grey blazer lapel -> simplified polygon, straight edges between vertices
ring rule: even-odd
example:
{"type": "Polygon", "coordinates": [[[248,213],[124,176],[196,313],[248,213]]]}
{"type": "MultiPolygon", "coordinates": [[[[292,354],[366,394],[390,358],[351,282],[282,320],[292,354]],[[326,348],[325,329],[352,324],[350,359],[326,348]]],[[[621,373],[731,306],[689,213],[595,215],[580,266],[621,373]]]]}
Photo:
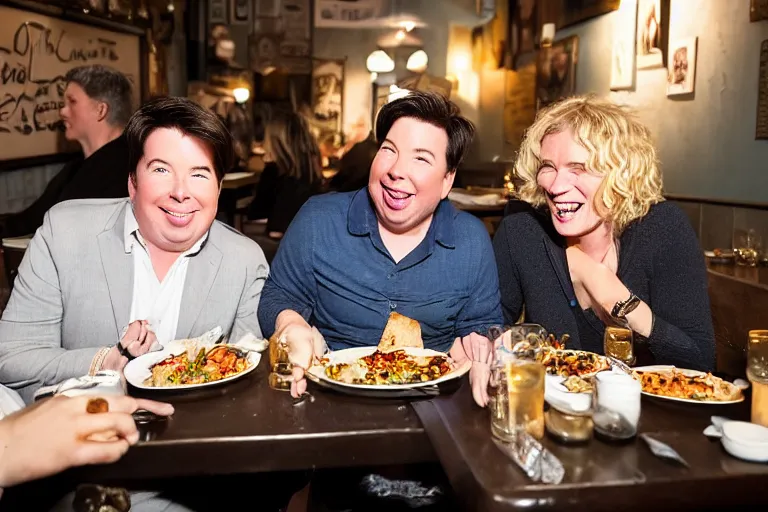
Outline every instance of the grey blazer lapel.
{"type": "Polygon", "coordinates": [[[202,309],[205,304],[218,272],[222,258],[222,254],[209,239],[203,246],[201,250],[197,255],[190,257],[182,298],[176,335],[177,339],[189,338],[202,309]]]}
{"type": "Polygon", "coordinates": [[[125,252],[125,246],[123,236],[125,217],[124,207],[117,216],[114,224],[108,227],[97,237],[103,269],[107,283],[116,326],[116,340],[118,340],[123,328],[127,326],[129,320],[133,289],[133,264],[132,255],[125,252]]]}

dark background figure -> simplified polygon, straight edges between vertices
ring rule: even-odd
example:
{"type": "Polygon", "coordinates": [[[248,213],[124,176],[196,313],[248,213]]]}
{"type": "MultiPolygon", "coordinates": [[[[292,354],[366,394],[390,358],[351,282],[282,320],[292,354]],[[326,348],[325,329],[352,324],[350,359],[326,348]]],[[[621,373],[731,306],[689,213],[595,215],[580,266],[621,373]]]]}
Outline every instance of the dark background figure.
{"type": "Polygon", "coordinates": [[[367,186],[369,177],[370,168],[373,161],[379,148],[379,144],[376,139],[373,130],[365,139],[357,143],[345,153],[339,161],[337,174],[331,180],[329,186],[331,190],[342,192],[354,191],[367,186]]]}
{"type": "Polygon", "coordinates": [[[249,220],[266,221],[266,231],[271,238],[281,238],[293,218],[307,199],[313,195],[322,191],[322,179],[319,149],[308,128],[306,121],[299,115],[293,112],[275,111],[266,125],[264,141],[265,159],[266,164],[261,174],[258,186],[248,214],[249,220]]]}
{"type": "Polygon", "coordinates": [[[42,225],[45,213],[57,203],[73,199],[96,198],[116,198],[128,196],[128,150],[122,132],[133,111],[131,82],[120,72],[106,66],[92,65],[73,68],[64,76],[67,83],[64,100],[64,106],[59,112],[64,125],[66,139],[79,142],[83,153],[74,160],[66,164],[48,184],[40,197],[23,211],[4,218],[0,221],[0,237],[11,237],[32,234],[42,225]]]}

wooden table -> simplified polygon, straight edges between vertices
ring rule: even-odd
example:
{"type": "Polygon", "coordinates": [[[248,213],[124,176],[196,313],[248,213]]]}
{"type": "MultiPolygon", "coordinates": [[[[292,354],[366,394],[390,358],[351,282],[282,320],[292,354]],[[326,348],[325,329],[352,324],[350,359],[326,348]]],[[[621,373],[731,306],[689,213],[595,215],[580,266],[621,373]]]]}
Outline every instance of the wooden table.
{"type": "Polygon", "coordinates": [[[736,510],[740,507],[762,504],[763,511],[768,501],[764,490],[768,484],[768,465],[743,462],[728,455],[717,441],[708,440],[702,433],[712,415],[722,415],[734,419],[747,419],[749,400],[737,405],[717,406],[678,403],[643,397],[640,430],[673,447],[690,464],[691,470],[654,457],[643,441],[637,439],[625,445],[610,445],[594,439],[587,445],[577,447],[561,445],[546,437],[544,443],[564,464],[566,471],[564,482],[558,485],[532,483],[515,464],[494,445],[491,439],[489,413],[473,404],[469,387],[466,383],[457,393],[414,405],[427,431],[444,469],[463,507],[472,511],[553,510],[630,510],[647,511],[655,509],[696,510],[736,510]]]}
{"type": "Polygon", "coordinates": [[[142,441],[115,464],[81,469],[83,481],[100,482],[112,479],[129,480],[213,474],[227,474],[298,470],[304,469],[416,463],[437,460],[428,438],[416,414],[408,403],[400,400],[374,400],[341,395],[309,385],[314,401],[294,406],[289,393],[270,389],[267,384],[268,365],[263,359],[251,376],[204,392],[171,395],[130,393],[136,395],[165,400],[173,404],[176,410],[172,418],[142,429],[142,441]],[[174,461],[168,465],[161,461],[174,461]]]}

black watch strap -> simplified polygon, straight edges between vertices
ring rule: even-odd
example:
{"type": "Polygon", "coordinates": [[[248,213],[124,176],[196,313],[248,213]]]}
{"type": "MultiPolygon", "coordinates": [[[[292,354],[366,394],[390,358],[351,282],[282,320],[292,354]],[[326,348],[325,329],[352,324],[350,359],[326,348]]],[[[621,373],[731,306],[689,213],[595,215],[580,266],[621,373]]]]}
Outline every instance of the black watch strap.
{"type": "Polygon", "coordinates": [[[612,318],[624,320],[626,315],[630,313],[636,309],[640,302],[639,298],[631,292],[629,298],[623,301],[618,301],[612,309],[610,314],[612,318]]]}
{"type": "Polygon", "coordinates": [[[116,345],[117,348],[120,354],[125,357],[130,361],[136,358],[135,357],[129,352],[127,348],[124,347],[120,341],[118,341],[116,345]]]}

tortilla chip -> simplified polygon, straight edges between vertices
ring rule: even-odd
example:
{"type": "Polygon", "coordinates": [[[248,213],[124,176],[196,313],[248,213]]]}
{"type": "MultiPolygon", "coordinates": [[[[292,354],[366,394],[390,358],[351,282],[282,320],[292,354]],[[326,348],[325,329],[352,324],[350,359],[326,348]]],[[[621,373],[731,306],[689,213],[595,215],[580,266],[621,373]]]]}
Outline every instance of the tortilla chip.
{"type": "Polygon", "coordinates": [[[423,348],[424,346],[421,334],[421,330],[419,322],[395,312],[391,312],[384,331],[378,345],[378,351],[386,353],[406,348],[423,348]]]}

